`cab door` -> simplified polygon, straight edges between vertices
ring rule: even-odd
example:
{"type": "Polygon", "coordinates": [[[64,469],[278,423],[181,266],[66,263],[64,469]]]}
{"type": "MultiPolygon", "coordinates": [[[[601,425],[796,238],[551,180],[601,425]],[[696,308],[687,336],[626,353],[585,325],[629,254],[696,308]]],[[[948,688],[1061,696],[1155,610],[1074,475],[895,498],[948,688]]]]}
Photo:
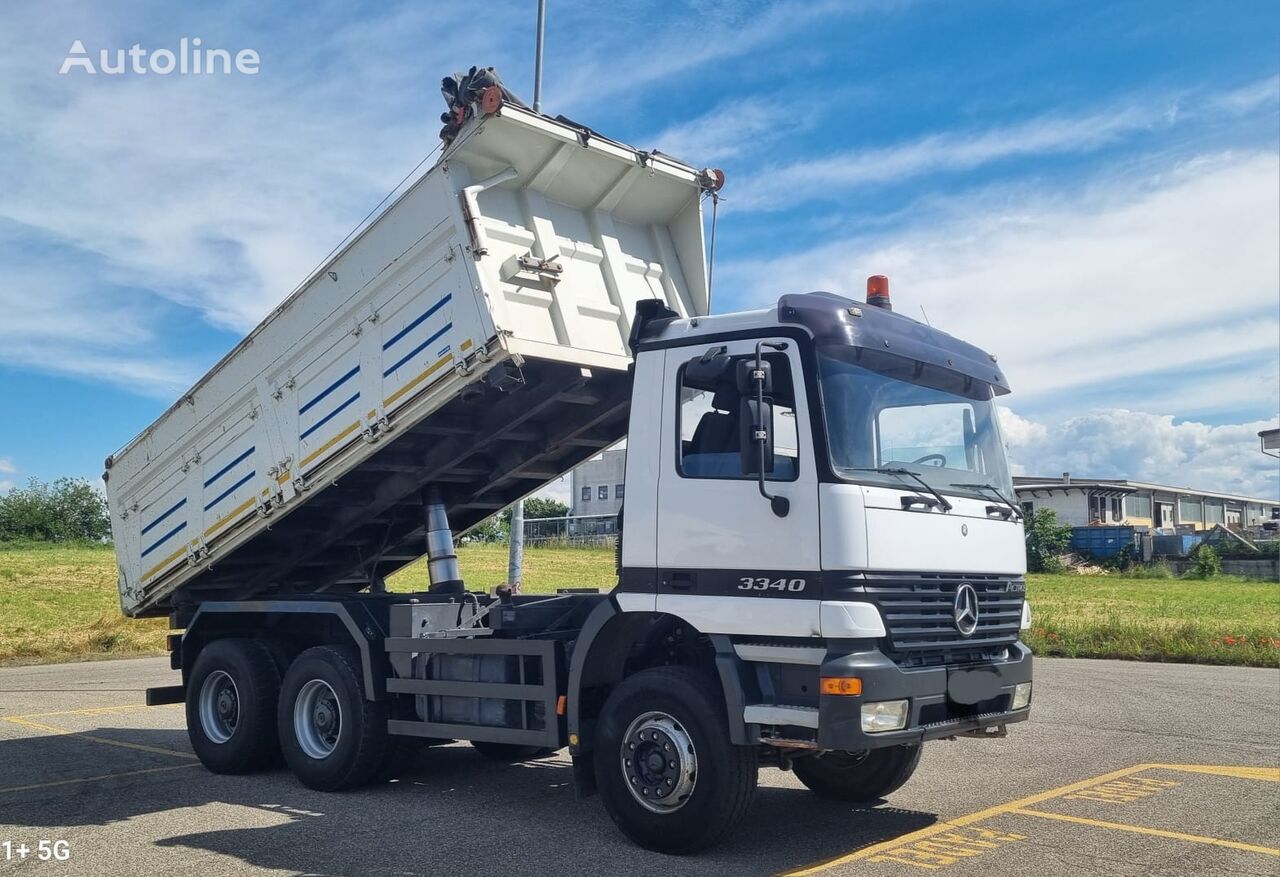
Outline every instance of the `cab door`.
{"type": "Polygon", "coordinates": [[[681,615],[706,632],[729,630],[731,618],[750,611],[756,632],[769,613],[740,601],[745,597],[775,597],[804,601],[819,599],[819,556],[818,495],[809,406],[801,361],[794,339],[764,338],[786,346],[781,351],[766,351],[772,374],[774,465],[765,482],[766,491],[789,500],[788,514],[780,517],[760,492],[757,475],[744,472],[740,451],[743,436],[738,418],[743,399],[732,380],[713,385],[688,378],[689,364],[715,352],[731,358],[730,377],[739,359],[753,360],[759,338],[666,350],[657,510],[658,609],[681,615]],[[709,626],[697,622],[704,615],[714,622],[709,626]]]}

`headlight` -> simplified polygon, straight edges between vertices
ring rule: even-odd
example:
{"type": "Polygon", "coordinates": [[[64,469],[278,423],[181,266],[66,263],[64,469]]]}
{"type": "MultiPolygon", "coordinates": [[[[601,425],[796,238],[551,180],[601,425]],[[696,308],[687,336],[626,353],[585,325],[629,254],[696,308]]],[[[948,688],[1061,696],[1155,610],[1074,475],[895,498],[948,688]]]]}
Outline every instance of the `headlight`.
{"type": "MultiPolygon", "coordinates": [[[[1028,706],[1031,698],[1032,686],[1031,682],[1020,683],[1015,686],[1011,706],[1011,710],[1017,710],[1022,709],[1028,706]]],[[[864,718],[864,727],[865,725],[865,716],[864,718]]]]}
{"type": "Polygon", "coordinates": [[[1020,630],[1028,630],[1031,628],[1032,620],[1032,613],[1028,602],[1025,599],[1022,606],[1022,613],[1020,625],[1020,630]]]}
{"type": "Polygon", "coordinates": [[[896,700],[883,702],[865,703],[861,706],[861,722],[862,730],[867,733],[876,733],[903,729],[907,725],[909,700],[896,700]]]}

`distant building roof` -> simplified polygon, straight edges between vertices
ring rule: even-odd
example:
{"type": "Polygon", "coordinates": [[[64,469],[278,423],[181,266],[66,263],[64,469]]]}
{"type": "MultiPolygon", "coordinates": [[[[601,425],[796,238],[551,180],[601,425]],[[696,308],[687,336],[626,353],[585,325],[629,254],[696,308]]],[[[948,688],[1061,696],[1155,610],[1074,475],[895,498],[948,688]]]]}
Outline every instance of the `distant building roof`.
{"type": "Polygon", "coordinates": [[[1182,487],[1125,479],[1076,478],[1064,472],[1061,477],[1027,476],[1013,476],[1015,491],[1025,491],[1063,489],[1084,489],[1111,495],[1123,495],[1142,490],[1147,490],[1206,497],[1258,504],[1273,505],[1280,503],[1279,499],[1248,496],[1189,487],[1182,487]]]}

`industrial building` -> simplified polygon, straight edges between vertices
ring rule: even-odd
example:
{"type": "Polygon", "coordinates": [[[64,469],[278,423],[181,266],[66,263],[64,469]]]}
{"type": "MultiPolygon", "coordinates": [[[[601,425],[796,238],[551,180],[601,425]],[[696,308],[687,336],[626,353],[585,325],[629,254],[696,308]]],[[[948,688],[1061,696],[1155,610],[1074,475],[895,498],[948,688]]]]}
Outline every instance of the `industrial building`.
{"type": "Polygon", "coordinates": [[[1057,478],[1018,476],[1013,478],[1018,501],[1027,512],[1048,508],[1055,511],[1060,522],[1074,526],[1105,526],[1124,525],[1150,528],[1154,530],[1207,530],[1218,524],[1236,528],[1257,527],[1266,521],[1280,519],[1280,501],[1273,498],[1254,497],[1124,479],[1094,479],[1074,478],[1067,472],[1057,478]]]}
{"type": "Polygon", "coordinates": [[[622,447],[606,450],[575,468],[571,478],[571,514],[576,517],[587,516],[616,515],[622,506],[625,496],[624,482],[626,449],[622,447]]]}

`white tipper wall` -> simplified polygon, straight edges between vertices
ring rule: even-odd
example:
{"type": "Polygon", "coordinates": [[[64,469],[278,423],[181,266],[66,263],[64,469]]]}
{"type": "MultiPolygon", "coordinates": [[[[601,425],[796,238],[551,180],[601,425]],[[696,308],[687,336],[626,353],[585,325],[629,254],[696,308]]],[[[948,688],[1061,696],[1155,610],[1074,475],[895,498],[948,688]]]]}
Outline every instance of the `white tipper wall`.
{"type": "Polygon", "coordinates": [[[623,370],[632,362],[626,342],[637,300],[658,299],[683,316],[703,315],[708,306],[698,171],[664,157],[652,156],[530,112],[511,107],[469,123],[435,166],[262,323],[162,417],[110,460],[106,486],[119,565],[121,602],[127,615],[141,612],[323,489],[376,452],[383,437],[418,423],[502,360],[550,359],[587,368],[623,370]]]}

